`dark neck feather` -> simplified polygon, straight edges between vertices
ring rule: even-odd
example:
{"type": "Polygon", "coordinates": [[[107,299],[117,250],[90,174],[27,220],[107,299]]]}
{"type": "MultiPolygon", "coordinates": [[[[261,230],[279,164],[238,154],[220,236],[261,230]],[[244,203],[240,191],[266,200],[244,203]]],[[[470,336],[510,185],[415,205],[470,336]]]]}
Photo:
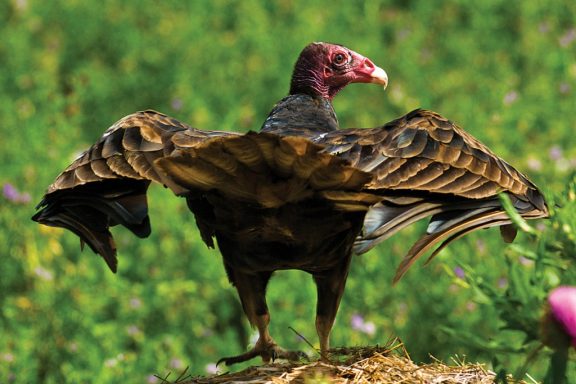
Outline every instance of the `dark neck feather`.
{"type": "Polygon", "coordinates": [[[302,94],[294,94],[286,97],[276,104],[261,128],[262,131],[273,133],[284,136],[299,136],[314,137],[321,133],[331,132],[339,128],[337,118],[330,100],[324,98],[302,94]]]}

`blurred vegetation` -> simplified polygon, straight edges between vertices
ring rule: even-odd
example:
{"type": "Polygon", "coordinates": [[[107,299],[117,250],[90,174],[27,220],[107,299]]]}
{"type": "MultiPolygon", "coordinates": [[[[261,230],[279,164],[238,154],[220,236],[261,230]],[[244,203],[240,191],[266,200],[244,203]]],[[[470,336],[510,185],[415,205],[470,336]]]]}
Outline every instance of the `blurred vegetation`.
{"type": "MultiPolygon", "coordinates": [[[[243,131],[258,129],[273,104],[287,93],[292,66],[300,50],[311,41],[337,41],[367,56],[388,71],[391,84],[386,92],[369,85],[354,85],[343,91],[334,102],[342,127],[379,125],[417,107],[430,108],[456,121],[531,178],[552,198],[570,195],[566,186],[576,165],[576,4],[573,0],[508,2],[503,0],[426,2],[399,0],[355,2],[261,1],[61,1],[7,0],[0,3],[0,186],[4,187],[0,199],[0,382],[54,383],[75,382],[160,382],[155,376],[188,369],[194,375],[211,373],[218,358],[243,351],[253,338],[232,287],[228,283],[217,251],[205,249],[184,202],[159,186],[151,188],[149,199],[154,234],[142,241],[123,230],[115,230],[119,251],[119,273],[114,275],[88,250],[81,253],[78,239],[72,233],[36,225],[30,218],[47,185],[78,153],[92,144],[110,124],[127,114],[146,108],[160,110],[200,128],[243,131]]],[[[383,343],[392,336],[400,336],[415,361],[427,361],[430,355],[448,361],[454,354],[512,372],[523,369],[527,354],[525,333],[502,331],[515,313],[499,302],[513,291],[531,295],[518,305],[518,319],[533,328],[542,311],[547,289],[558,284],[576,284],[574,273],[564,264],[545,275],[545,282],[533,280],[537,256],[526,251],[540,248],[565,255],[555,263],[573,263],[575,247],[574,205],[565,204],[555,220],[531,223],[546,240],[522,233],[511,248],[501,242],[497,229],[472,234],[448,247],[426,269],[416,265],[396,287],[390,286],[394,268],[424,227],[410,228],[366,255],[355,259],[332,338],[333,346],[383,343]],[[562,248],[538,246],[562,243],[562,248]]],[[[288,348],[309,349],[288,327],[316,342],[314,325],[315,291],[310,278],[302,272],[279,272],[271,284],[268,295],[272,318],[271,331],[277,341],[288,348]]],[[[525,370],[540,380],[546,372],[546,359],[534,358],[525,370]]]]}

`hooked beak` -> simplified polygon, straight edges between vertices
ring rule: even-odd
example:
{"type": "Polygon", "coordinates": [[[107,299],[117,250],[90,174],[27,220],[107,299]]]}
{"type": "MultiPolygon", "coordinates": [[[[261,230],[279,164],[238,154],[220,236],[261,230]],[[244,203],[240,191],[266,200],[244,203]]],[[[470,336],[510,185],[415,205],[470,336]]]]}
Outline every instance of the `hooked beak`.
{"type": "Polygon", "coordinates": [[[383,69],[379,67],[375,67],[371,74],[371,79],[373,79],[369,82],[382,85],[384,89],[387,87],[388,82],[388,78],[387,74],[383,69]]]}
{"type": "Polygon", "coordinates": [[[361,64],[356,68],[354,70],[356,77],[352,82],[363,83],[373,83],[381,85],[386,89],[388,82],[388,77],[386,72],[381,68],[377,66],[369,59],[359,55],[361,64]]]}

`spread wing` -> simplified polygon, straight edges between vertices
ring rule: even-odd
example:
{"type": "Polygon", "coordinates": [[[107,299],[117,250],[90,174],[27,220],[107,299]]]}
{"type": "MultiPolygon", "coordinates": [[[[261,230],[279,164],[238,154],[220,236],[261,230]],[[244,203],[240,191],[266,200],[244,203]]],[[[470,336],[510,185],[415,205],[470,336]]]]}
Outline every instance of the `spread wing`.
{"type": "MultiPolygon", "coordinates": [[[[194,195],[213,191],[231,200],[271,208],[319,196],[330,201],[340,210],[366,212],[363,232],[355,244],[355,253],[363,253],[401,229],[422,218],[431,217],[427,232],[410,250],[398,268],[397,280],[418,257],[440,241],[445,241],[436,252],[451,241],[473,230],[499,225],[506,240],[511,240],[516,235],[498,198],[498,193],[507,193],[521,215],[527,218],[545,217],[548,213],[544,199],[534,184],[479,142],[451,122],[432,112],[417,110],[381,127],[370,129],[346,129],[317,134],[310,130],[295,136],[264,132],[241,135],[230,132],[198,130],[169,117],[153,111],[140,112],[123,118],[106,131],[102,137],[67,168],[48,189],[33,219],[44,224],[66,228],[72,231],[104,258],[111,269],[116,270],[116,248],[108,227],[121,224],[140,237],[147,237],[151,231],[147,208],[146,193],[150,182],[157,182],[170,188],[175,194],[187,197],[194,213],[194,195]]],[[[203,239],[210,247],[212,230],[198,222],[203,239]]]]}
{"type": "Polygon", "coordinates": [[[372,175],[372,180],[364,187],[363,192],[381,196],[382,201],[370,207],[366,215],[363,235],[356,241],[355,248],[356,253],[363,253],[401,229],[422,218],[431,217],[426,234],[411,248],[398,269],[395,280],[399,279],[418,257],[442,240],[443,244],[433,253],[432,257],[448,243],[476,229],[499,226],[505,240],[510,241],[515,237],[515,231],[498,198],[499,192],[508,194],[519,213],[526,218],[547,217],[548,211],[543,196],[533,183],[476,139],[448,120],[433,112],[422,110],[416,110],[381,127],[370,129],[344,129],[318,137],[313,141],[325,146],[326,152],[348,160],[354,166],[372,175]]]}
{"type": "Polygon", "coordinates": [[[212,137],[234,135],[228,132],[198,130],[160,113],[153,111],[144,111],[129,115],[112,125],[94,145],[84,152],[68,167],[64,170],[48,188],[47,192],[38,206],[39,211],[33,216],[33,220],[47,225],[66,228],[74,232],[97,253],[101,254],[112,271],[116,270],[116,247],[108,227],[120,224],[126,227],[139,237],[147,237],[151,232],[146,195],[149,184],[155,182],[171,187],[175,192],[183,192],[154,164],[158,160],[181,148],[194,146],[212,137]]]}

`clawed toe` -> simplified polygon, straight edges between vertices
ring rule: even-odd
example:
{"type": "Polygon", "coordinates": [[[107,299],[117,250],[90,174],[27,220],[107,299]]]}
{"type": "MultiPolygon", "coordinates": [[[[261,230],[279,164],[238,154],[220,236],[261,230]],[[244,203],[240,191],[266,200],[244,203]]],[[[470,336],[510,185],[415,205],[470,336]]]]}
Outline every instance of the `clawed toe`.
{"type": "Polygon", "coordinates": [[[260,354],[253,349],[245,353],[235,356],[228,357],[224,357],[218,360],[217,364],[216,362],[216,367],[223,363],[227,366],[231,366],[231,365],[239,363],[253,359],[255,357],[260,356],[258,355],[260,354]]]}
{"type": "Polygon", "coordinates": [[[274,344],[262,347],[257,344],[257,346],[250,350],[242,354],[235,356],[221,358],[217,363],[217,366],[223,363],[228,366],[253,359],[258,356],[262,357],[262,362],[266,363],[273,362],[278,359],[282,359],[292,361],[296,361],[309,358],[303,351],[288,351],[274,344]]]}

